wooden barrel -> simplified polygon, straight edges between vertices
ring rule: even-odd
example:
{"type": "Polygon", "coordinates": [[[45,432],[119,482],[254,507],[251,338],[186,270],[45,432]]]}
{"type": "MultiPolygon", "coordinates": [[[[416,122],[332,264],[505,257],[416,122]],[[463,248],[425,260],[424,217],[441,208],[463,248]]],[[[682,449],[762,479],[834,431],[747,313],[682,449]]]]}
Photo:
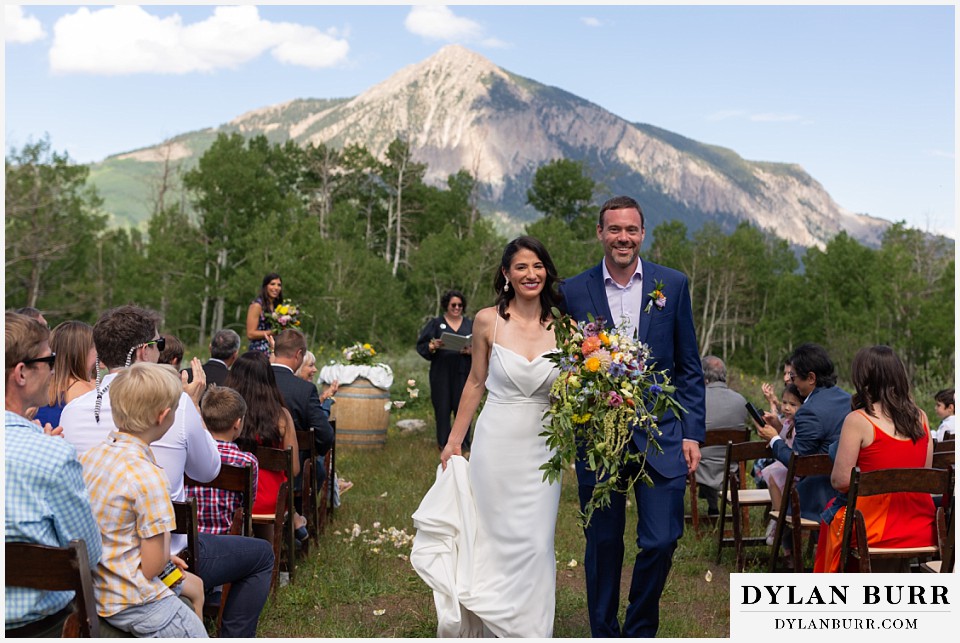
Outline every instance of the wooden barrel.
{"type": "Polygon", "coordinates": [[[344,446],[366,448],[381,448],[385,446],[387,429],[389,422],[389,411],[385,407],[390,401],[389,392],[374,386],[366,378],[358,378],[350,385],[341,385],[335,397],[336,402],[331,409],[331,417],[336,419],[336,446],[344,446]]]}

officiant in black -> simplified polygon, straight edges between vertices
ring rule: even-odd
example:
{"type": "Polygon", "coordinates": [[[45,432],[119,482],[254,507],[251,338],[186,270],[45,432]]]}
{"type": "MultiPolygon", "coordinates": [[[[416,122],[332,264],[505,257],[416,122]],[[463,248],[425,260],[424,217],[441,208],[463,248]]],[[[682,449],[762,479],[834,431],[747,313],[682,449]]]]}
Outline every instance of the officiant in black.
{"type": "MultiPolygon", "coordinates": [[[[440,301],[443,312],[441,316],[431,319],[423,328],[417,342],[417,352],[431,363],[429,375],[431,398],[435,413],[437,443],[440,450],[444,449],[451,430],[451,414],[455,417],[460,401],[461,395],[471,368],[471,349],[469,345],[457,350],[452,350],[450,344],[445,345],[441,337],[446,333],[467,337],[472,335],[472,320],[465,316],[466,300],[462,292],[450,289],[443,294],[440,301]]],[[[461,445],[464,450],[470,449],[470,430],[461,445]]]]}

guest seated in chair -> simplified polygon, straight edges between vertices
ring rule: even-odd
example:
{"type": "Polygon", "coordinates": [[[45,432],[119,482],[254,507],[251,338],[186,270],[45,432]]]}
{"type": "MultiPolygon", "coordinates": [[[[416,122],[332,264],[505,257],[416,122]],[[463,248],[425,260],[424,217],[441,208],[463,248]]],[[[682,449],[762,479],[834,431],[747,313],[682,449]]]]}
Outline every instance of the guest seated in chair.
{"type": "MultiPolygon", "coordinates": [[[[243,397],[236,391],[230,388],[213,385],[208,388],[201,401],[201,413],[205,426],[216,441],[222,464],[240,467],[249,466],[251,470],[252,488],[257,490],[258,472],[258,462],[255,455],[239,449],[235,442],[241,434],[247,407],[243,397]]],[[[242,506],[242,496],[234,491],[209,487],[186,486],[186,496],[198,499],[198,529],[199,533],[226,534],[230,532],[232,519],[237,507],[242,506]]]]}
{"type": "MultiPolygon", "coordinates": [[[[293,448],[293,476],[300,473],[300,462],[296,455],[299,450],[293,420],[286,406],[267,356],[257,351],[248,351],[240,356],[232,368],[226,382],[227,387],[235,389],[244,399],[247,409],[240,436],[235,441],[242,450],[252,453],[260,446],[278,449],[293,448]]],[[[258,472],[258,481],[253,509],[253,514],[274,514],[276,509],[278,491],[287,477],[283,471],[269,471],[261,468],[258,472]]],[[[307,536],[306,520],[302,515],[294,513],[294,526],[298,540],[305,540],[307,536]]],[[[269,541],[273,539],[272,526],[262,530],[257,535],[269,541]]]]}
{"type": "MultiPolygon", "coordinates": [[[[933,457],[933,445],[925,413],[916,406],[910,394],[907,371],[899,358],[889,346],[874,346],[861,349],[854,357],[851,375],[856,392],[852,399],[853,410],[845,419],[836,453],[831,482],[836,491],[845,492],[849,489],[852,469],[856,466],[864,472],[894,468],[930,468],[933,457]]],[[[864,514],[868,542],[871,547],[920,547],[936,544],[935,507],[930,495],[919,493],[897,493],[863,497],[857,501],[857,510],[864,514]]],[[[835,527],[844,523],[846,509],[836,498],[826,512],[820,529],[814,572],[838,572],[843,531],[835,527]]],[[[881,568],[881,564],[889,561],[876,561],[874,571],[896,572],[910,570],[899,568],[881,568]]]]}
{"type": "MultiPolygon", "coordinates": [[[[727,371],[724,362],[716,356],[708,356],[703,358],[701,363],[706,387],[706,430],[722,428],[742,428],[747,420],[746,401],[741,394],[728,388],[726,381],[727,371]]],[[[695,474],[697,480],[699,497],[706,499],[708,506],[708,516],[719,516],[718,495],[725,474],[723,467],[727,446],[709,446],[701,449],[701,460],[695,474]]]]}
{"type": "MultiPolygon", "coordinates": [[[[51,332],[39,321],[17,313],[5,313],[5,432],[4,436],[5,484],[5,541],[30,543],[55,547],[66,547],[73,538],[83,540],[86,544],[90,567],[95,567],[101,555],[100,531],[92,513],[80,463],[72,446],[57,435],[52,435],[24,416],[27,408],[45,404],[55,358],[48,341],[51,332]]],[[[5,588],[5,629],[7,637],[59,637],[73,598],[73,592],[53,592],[9,586],[5,588]]],[[[7,560],[8,570],[16,563],[7,560]]]]}
{"type": "Polygon", "coordinates": [[[115,429],[104,442],[88,450],[81,456],[84,478],[91,495],[91,505],[107,546],[94,573],[94,582],[98,614],[115,627],[139,637],[178,637],[205,638],[207,634],[202,620],[203,584],[199,577],[187,571],[183,560],[170,554],[170,539],[175,519],[166,476],[153,457],[150,445],[161,438],[173,425],[182,390],[180,380],[173,366],[139,362],[118,375],[112,383],[112,409],[115,429]],[[181,593],[192,601],[195,612],[177,597],[181,593]]]}

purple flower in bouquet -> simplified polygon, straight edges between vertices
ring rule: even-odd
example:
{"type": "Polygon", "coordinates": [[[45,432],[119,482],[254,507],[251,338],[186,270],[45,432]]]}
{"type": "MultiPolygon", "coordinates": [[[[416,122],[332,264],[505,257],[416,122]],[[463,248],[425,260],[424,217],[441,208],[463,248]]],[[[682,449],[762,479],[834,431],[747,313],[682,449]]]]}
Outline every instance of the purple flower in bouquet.
{"type": "Polygon", "coordinates": [[[653,395],[658,395],[662,393],[663,391],[662,387],[656,384],[652,384],[649,389],[649,392],[653,395]]]}
{"type": "Polygon", "coordinates": [[[615,408],[620,407],[623,403],[623,398],[615,391],[609,391],[608,396],[608,405],[615,408]]]}
{"type": "Polygon", "coordinates": [[[618,378],[624,376],[627,372],[627,367],[623,363],[619,362],[613,362],[610,366],[609,370],[609,374],[613,377],[618,378]]]}

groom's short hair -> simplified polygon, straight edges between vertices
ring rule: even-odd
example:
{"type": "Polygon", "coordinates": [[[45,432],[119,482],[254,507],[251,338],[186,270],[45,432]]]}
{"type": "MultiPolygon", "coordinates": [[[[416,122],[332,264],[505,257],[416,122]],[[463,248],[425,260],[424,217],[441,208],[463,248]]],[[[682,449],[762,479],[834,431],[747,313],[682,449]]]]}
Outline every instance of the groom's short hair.
{"type": "Polygon", "coordinates": [[[608,200],[601,206],[598,221],[598,225],[602,228],[604,224],[604,213],[609,210],[636,209],[640,215],[641,221],[641,228],[645,227],[645,222],[643,212],[638,202],[634,199],[628,196],[616,196],[608,200]]]}

